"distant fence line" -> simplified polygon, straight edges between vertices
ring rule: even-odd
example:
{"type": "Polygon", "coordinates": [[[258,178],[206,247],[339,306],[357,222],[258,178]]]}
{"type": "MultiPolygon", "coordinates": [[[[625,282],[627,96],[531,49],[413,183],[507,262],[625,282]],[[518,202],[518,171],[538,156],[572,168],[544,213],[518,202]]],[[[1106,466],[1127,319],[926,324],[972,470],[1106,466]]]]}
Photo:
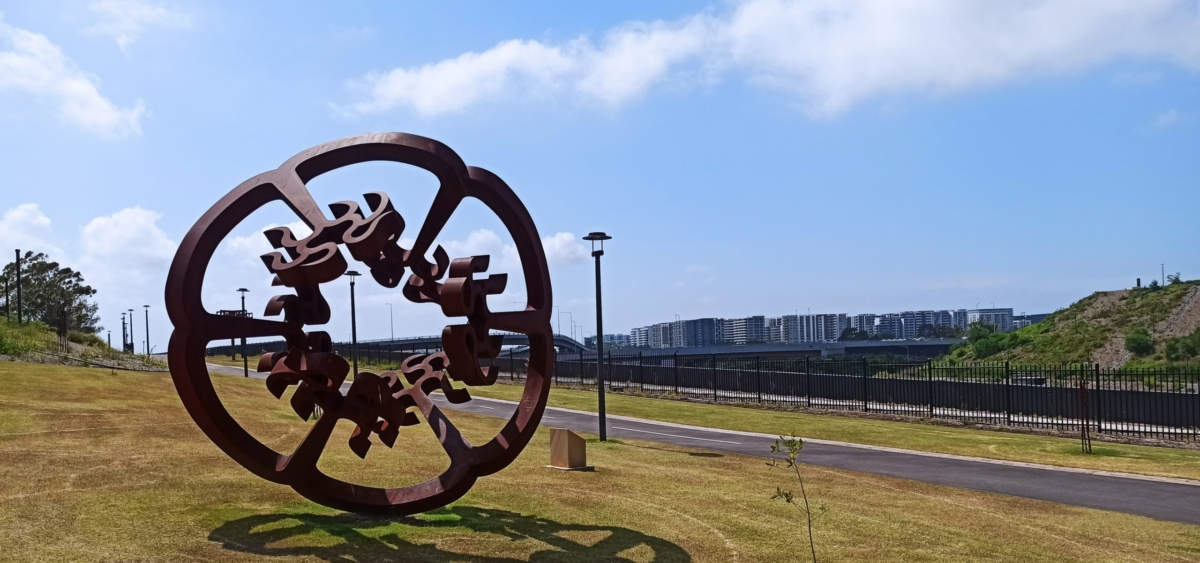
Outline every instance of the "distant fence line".
{"type": "MultiPolygon", "coordinates": [[[[733,356],[617,352],[604,355],[605,388],[611,391],[727,402],[743,402],[957,420],[976,423],[1078,431],[1084,424],[1095,433],[1145,436],[1177,440],[1195,440],[1200,432],[1200,369],[1105,369],[1096,364],[1050,365],[1022,365],[1003,363],[954,364],[932,360],[907,362],[879,362],[860,357],[810,358],[765,358],[757,355],[733,356]]],[[[552,383],[559,387],[596,389],[596,353],[558,353],[552,383]]],[[[439,348],[359,342],[359,364],[397,366],[408,355],[438,352],[439,348]]],[[[490,362],[502,380],[519,380],[525,377],[525,359],[509,349],[490,362]]],[[[349,357],[349,343],[334,343],[335,352],[349,357]]],[[[269,343],[281,349],[248,349],[249,354],[282,350],[281,343],[269,343]]]]}

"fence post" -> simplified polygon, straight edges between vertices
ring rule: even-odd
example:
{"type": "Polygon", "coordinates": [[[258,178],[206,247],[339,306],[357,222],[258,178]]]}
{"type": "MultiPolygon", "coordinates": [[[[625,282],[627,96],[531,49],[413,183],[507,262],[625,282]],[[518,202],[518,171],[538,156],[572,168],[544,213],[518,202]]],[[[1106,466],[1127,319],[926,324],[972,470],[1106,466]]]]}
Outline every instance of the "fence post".
{"type": "Polygon", "coordinates": [[[809,356],[805,355],[804,360],[805,386],[805,394],[807,402],[807,407],[811,408],[812,401],[811,390],[811,378],[810,361],[809,356]]]}
{"type": "Polygon", "coordinates": [[[864,356],[861,360],[862,390],[862,400],[864,412],[869,412],[867,374],[868,367],[867,360],[864,356]]]}
{"type": "Polygon", "coordinates": [[[605,362],[606,366],[604,374],[605,381],[609,383],[611,390],[612,380],[612,361],[611,354],[612,354],[611,350],[606,351],[606,355],[605,362]]]}
{"type": "Polygon", "coordinates": [[[1089,402],[1094,406],[1096,424],[1098,433],[1103,432],[1102,418],[1101,416],[1100,401],[1101,395],[1099,394],[1101,381],[1100,376],[1100,366],[1097,362],[1094,366],[1094,375],[1095,387],[1094,400],[1089,402]]]}
{"type": "Polygon", "coordinates": [[[760,355],[756,355],[756,387],[757,399],[759,403],[762,403],[761,376],[760,355]]]}
{"type": "Polygon", "coordinates": [[[673,364],[674,386],[674,392],[677,397],[680,393],[679,388],[679,371],[678,352],[673,352],[673,364]]]}
{"type": "Polygon", "coordinates": [[[1005,363],[1005,401],[1006,425],[1011,425],[1011,415],[1012,411],[1011,404],[1011,373],[1010,362],[1006,360],[1005,363]]]}
{"type": "Polygon", "coordinates": [[[933,388],[933,373],[932,364],[931,362],[930,367],[927,371],[927,391],[928,413],[928,417],[932,419],[934,415],[933,388]]]}
{"type": "Polygon", "coordinates": [[[713,399],[715,403],[717,400],[717,394],[716,367],[715,354],[711,354],[711,373],[712,385],[713,399]]]}
{"type": "Polygon", "coordinates": [[[644,395],[644,363],[643,352],[639,351],[638,355],[639,361],[638,368],[638,375],[640,391],[644,395]]]}

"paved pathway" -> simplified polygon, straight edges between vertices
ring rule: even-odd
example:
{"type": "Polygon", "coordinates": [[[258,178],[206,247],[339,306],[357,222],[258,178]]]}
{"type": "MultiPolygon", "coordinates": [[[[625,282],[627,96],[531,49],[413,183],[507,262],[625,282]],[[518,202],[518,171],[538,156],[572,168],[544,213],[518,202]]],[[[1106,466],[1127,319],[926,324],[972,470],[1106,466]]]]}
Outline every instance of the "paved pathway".
{"type": "MultiPolygon", "coordinates": [[[[1200,482],[1026,464],[807,439],[801,459],[808,464],[896,477],[943,485],[1126,513],[1191,524],[1200,524],[1200,482]]],[[[609,415],[609,436],[641,440],[767,458],[776,437],[763,434],[697,427],[609,415]]],[[[542,425],[595,434],[597,430],[597,418],[594,413],[548,407],[542,425]]],[[[510,417],[516,403],[477,397],[465,404],[451,405],[438,394],[433,397],[440,407],[494,417],[510,417]]],[[[209,364],[211,372],[242,376],[242,370],[209,364]]],[[[251,372],[251,377],[262,378],[262,374],[251,372]]]]}

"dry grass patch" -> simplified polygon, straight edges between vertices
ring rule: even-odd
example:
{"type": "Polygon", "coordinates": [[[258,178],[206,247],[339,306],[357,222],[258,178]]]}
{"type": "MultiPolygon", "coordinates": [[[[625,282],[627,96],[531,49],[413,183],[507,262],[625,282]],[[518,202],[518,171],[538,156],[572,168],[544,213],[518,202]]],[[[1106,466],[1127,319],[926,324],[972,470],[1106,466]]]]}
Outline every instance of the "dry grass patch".
{"type": "MultiPolygon", "coordinates": [[[[287,488],[258,479],[226,457],[190,422],[165,375],[0,363],[0,495],[0,560],[27,561],[614,561],[777,561],[794,559],[806,546],[792,508],[768,500],[776,485],[789,485],[788,475],[759,459],[632,441],[589,445],[595,473],[567,473],[546,469],[549,432],[541,432],[512,467],[482,480],[467,496],[450,507],[414,518],[381,519],[342,514],[307,502],[287,488]]],[[[811,498],[830,507],[816,527],[818,553],[824,561],[1200,561],[1200,528],[1137,517],[843,471],[806,467],[811,498]]],[[[377,444],[362,463],[345,447],[348,429],[339,429],[322,467],[379,483],[413,482],[440,468],[441,449],[414,435],[427,430],[407,427],[400,440],[413,446],[396,454],[377,444]]],[[[217,390],[252,433],[285,443],[308,426],[266,392],[261,381],[216,377],[217,390]]],[[[487,435],[496,419],[451,413],[468,435],[487,435]]]]}

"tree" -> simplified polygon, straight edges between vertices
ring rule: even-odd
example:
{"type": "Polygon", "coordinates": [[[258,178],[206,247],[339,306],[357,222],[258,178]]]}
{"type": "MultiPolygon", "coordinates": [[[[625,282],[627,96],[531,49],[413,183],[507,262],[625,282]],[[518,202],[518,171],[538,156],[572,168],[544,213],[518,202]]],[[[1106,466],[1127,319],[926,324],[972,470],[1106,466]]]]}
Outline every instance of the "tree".
{"type": "Polygon", "coordinates": [[[1125,346],[1127,350],[1138,356],[1146,356],[1155,353],[1155,345],[1149,331],[1143,327],[1135,327],[1128,332],[1125,338],[1125,346]]]}
{"type": "Polygon", "coordinates": [[[1166,280],[1168,285],[1173,285],[1177,284],[1182,283],[1181,276],[1180,272],[1176,272],[1176,273],[1166,276],[1166,280]]]}
{"type": "MultiPolygon", "coordinates": [[[[98,292],[84,283],[82,273],[61,266],[56,262],[51,262],[45,254],[27,251],[21,259],[21,285],[22,289],[21,310],[24,318],[39,321],[56,329],[60,335],[66,335],[68,331],[75,330],[93,334],[103,329],[98,324],[97,305],[89,299],[98,292]]],[[[12,304],[15,308],[16,263],[9,263],[3,267],[3,275],[13,286],[12,304]]]]}
{"type": "Polygon", "coordinates": [[[845,341],[868,340],[871,338],[869,333],[865,331],[853,328],[854,327],[846,327],[839,336],[839,341],[845,341]]]}
{"type": "Polygon", "coordinates": [[[978,321],[970,324],[966,333],[966,336],[969,342],[973,344],[985,339],[992,334],[996,332],[996,328],[989,324],[978,321]]]}

